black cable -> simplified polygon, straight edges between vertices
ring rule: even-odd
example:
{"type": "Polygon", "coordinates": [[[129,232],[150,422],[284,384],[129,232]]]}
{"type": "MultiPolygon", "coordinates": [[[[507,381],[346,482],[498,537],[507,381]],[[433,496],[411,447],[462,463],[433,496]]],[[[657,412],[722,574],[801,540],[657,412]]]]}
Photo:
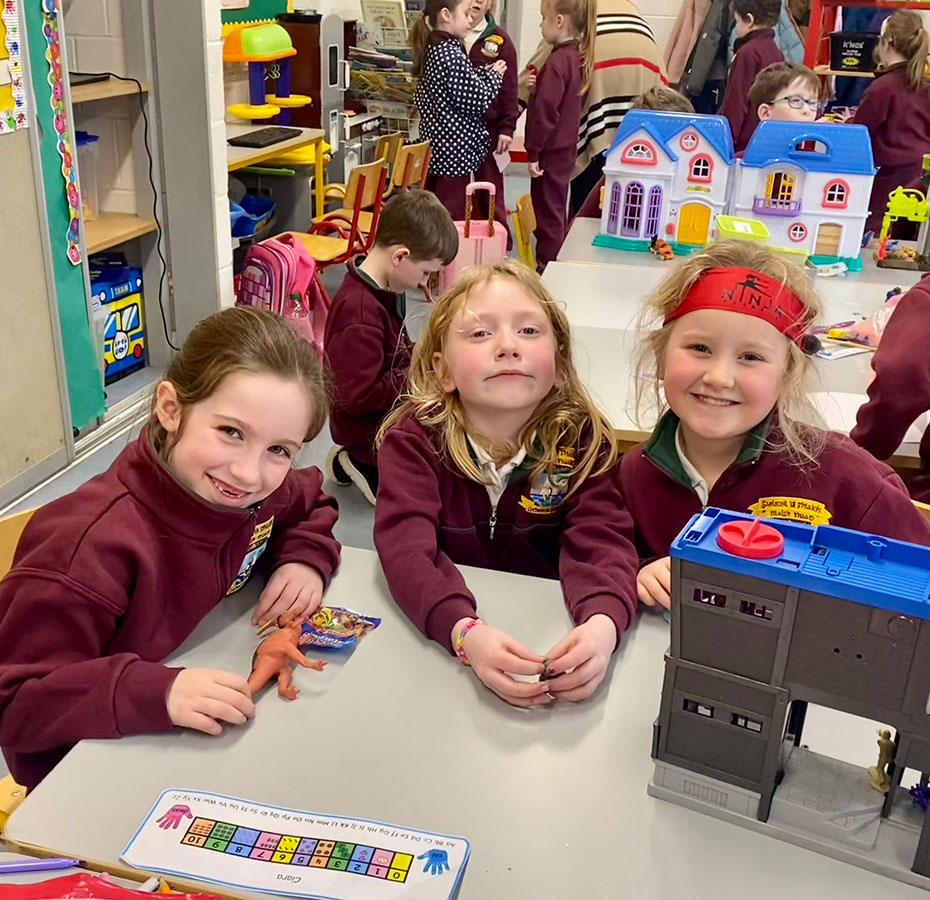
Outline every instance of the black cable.
{"type": "Polygon", "coordinates": [[[154,181],[154,163],[149,141],[149,122],[145,107],[143,86],[140,81],[134,78],[121,76],[111,72],[97,72],[87,73],[81,72],[93,76],[107,76],[122,81],[135,83],[137,90],[137,94],[144,125],[143,137],[144,145],[148,161],[148,178],[153,193],[152,210],[152,215],[155,222],[157,235],[156,248],[161,265],[161,270],[158,286],[158,303],[166,342],[171,349],[178,351],[178,347],[174,345],[169,334],[163,299],[163,291],[164,283],[167,273],[167,262],[162,249],[163,229],[157,214],[158,198],[158,191],[154,181]]]}

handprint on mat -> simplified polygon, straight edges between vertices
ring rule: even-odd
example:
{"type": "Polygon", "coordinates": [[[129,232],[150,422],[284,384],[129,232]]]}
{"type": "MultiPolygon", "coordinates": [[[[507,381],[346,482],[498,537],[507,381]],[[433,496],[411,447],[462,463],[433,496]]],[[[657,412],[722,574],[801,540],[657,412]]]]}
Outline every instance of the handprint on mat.
{"type": "Polygon", "coordinates": [[[175,805],[156,821],[161,829],[177,828],[182,819],[187,818],[193,818],[190,808],[185,805],[175,805]]]}
{"type": "Polygon", "coordinates": [[[433,875],[438,875],[449,869],[448,856],[447,850],[433,849],[425,852],[416,858],[420,860],[426,860],[423,871],[433,875]]]}

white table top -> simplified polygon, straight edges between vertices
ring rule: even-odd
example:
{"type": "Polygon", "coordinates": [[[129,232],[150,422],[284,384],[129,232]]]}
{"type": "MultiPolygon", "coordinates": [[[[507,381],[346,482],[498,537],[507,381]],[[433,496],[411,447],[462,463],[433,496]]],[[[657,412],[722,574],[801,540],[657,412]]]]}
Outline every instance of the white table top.
{"type": "MultiPolygon", "coordinates": [[[[344,667],[296,671],[301,698],[290,704],[270,694],[259,698],[257,720],[215,739],[188,731],[80,744],[19,807],[6,826],[10,839],[112,864],[162,789],[191,787],[304,810],[364,817],[468,837],[473,852],[458,897],[479,900],[610,900],[626,896],[644,900],[744,900],[748,886],[756,899],[918,900],[918,889],[646,796],[653,723],[658,710],[668,629],[661,617],[646,614],[624,638],[605,683],[592,701],[531,711],[509,708],[481,686],[473,674],[417,634],[392,606],[373,552],[344,548],[343,566],[326,599],[385,618],[379,630],[367,636],[344,667]]],[[[545,651],[570,628],[556,582],[467,568],[462,569],[483,614],[530,646],[545,651]]],[[[230,598],[203,623],[176,658],[186,663],[247,669],[255,638],[246,618],[257,593],[253,586],[230,598]]],[[[830,728],[827,740],[858,743],[847,730],[830,728]]],[[[866,727],[863,742],[872,756],[875,740],[866,727]]]]}
{"type": "MultiPolygon", "coordinates": [[[[300,147],[321,139],[325,136],[323,130],[312,128],[300,128],[301,134],[262,148],[253,148],[232,146],[227,143],[226,150],[228,171],[233,171],[251,165],[255,165],[272,158],[285,151],[300,147]]],[[[226,134],[227,140],[269,126],[265,125],[226,123],[226,134]]]]}

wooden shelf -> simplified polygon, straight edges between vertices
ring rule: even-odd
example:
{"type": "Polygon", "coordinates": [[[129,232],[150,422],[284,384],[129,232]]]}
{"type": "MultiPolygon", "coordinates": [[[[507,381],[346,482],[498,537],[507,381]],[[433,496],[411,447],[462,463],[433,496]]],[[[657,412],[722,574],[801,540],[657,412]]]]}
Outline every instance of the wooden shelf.
{"type": "Polygon", "coordinates": [[[817,75],[845,77],[858,77],[871,79],[875,77],[873,72],[844,71],[842,70],[833,70],[825,65],[815,66],[814,70],[817,75]]]}
{"type": "MultiPolygon", "coordinates": [[[[123,96],[139,94],[136,83],[109,78],[104,81],[95,82],[71,87],[71,95],[72,105],[123,96]]],[[[141,82],[143,93],[150,92],[151,86],[149,82],[141,82]]]]}
{"type": "Polygon", "coordinates": [[[84,222],[86,249],[89,254],[107,249],[156,230],[156,222],[152,219],[128,214],[103,212],[94,221],[84,222]]]}

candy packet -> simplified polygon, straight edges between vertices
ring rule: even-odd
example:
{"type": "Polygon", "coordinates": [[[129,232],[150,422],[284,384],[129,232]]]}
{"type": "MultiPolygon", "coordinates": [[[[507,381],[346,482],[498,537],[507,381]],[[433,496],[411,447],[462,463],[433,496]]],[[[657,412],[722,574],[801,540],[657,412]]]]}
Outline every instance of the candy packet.
{"type": "Polygon", "coordinates": [[[313,646],[335,650],[343,650],[353,647],[361,636],[380,625],[382,619],[363,615],[347,608],[323,606],[302,626],[301,647],[313,646]]]}

